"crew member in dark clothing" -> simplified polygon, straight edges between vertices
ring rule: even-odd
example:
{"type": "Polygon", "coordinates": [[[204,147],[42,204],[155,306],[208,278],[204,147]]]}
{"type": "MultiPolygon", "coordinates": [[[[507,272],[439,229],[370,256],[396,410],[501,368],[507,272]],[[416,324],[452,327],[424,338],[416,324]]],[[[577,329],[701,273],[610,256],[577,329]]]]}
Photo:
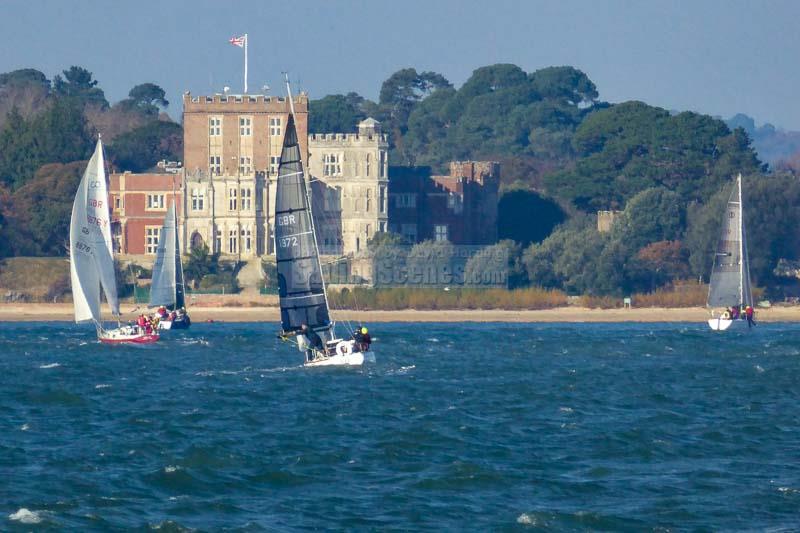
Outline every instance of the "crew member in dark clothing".
{"type": "Polygon", "coordinates": [[[353,338],[359,351],[364,352],[368,351],[371,343],[371,338],[366,327],[359,327],[353,334],[353,338]]]}
{"type": "Polygon", "coordinates": [[[306,357],[307,361],[311,361],[315,359],[314,350],[317,350],[318,352],[325,353],[324,345],[321,338],[313,329],[309,328],[306,324],[302,324],[300,333],[305,336],[311,349],[306,351],[306,357]]]}

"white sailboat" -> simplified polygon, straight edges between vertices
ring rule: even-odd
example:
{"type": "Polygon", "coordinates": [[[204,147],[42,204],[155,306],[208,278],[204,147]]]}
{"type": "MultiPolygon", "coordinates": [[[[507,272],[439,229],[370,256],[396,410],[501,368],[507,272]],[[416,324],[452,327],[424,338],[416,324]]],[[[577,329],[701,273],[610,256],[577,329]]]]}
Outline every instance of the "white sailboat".
{"type": "Polygon", "coordinates": [[[162,306],[170,313],[159,321],[159,328],[164,330],[175,329],[187,329],[191,324],[190,318],[185,311],[185,302],[184,281],[178,236],[177,212],[174,199],[168,209],[160,234],[153,268],[149,307],[157,307],[162,306]]]}
{"type": "Polygon", "coordinates": [[[298,348],[306,353],[305,366],[356,366],[375,361],[375,354],[355,341],[338,338],[335,332],[335,322],[330,319],[328,300],[319,255],[309,195],[295,126],[293,101],[287,78],[287,87],[290,109],[279,165],[275,199],[275,243],[282,331],[279,336],[285,340],[295,337],[298,348]]]}
{"type": "Polygon", "coordinates": [[[100,293],[101,287],[114,316],[119,320],[120,312],[115,277],[106,176],[104,165],[102,143],[99,139],[96,148],[79,185],[74,201],[70,226],[70,253],[71,281],[76,323],[92,322],[95,326],[98,338],[101,342],[109,344],[128,343],[146,344],[158,341],[159,335],[141,332],[131,327],[120,327],[105,330],[101,321],[101,304],[100,293]]]}
{"type": "Polygon", "coordinates": [[[715,331],[725,331],[732,327],[741,327],[749,324],[742,311],[739,317],[735,316],[740,309],[753,306],[753,300],[750,279],[745,227],[743,216],[742,177],[740,173],[737,178],[737,183],[728,201],[719,241],[717,245],[710,281],[707,307],[711,308],[712,317],[708,321],[709,326],[715,331]],[[724,308],[725,310],[714,317],[714,309],[724,308]]]}

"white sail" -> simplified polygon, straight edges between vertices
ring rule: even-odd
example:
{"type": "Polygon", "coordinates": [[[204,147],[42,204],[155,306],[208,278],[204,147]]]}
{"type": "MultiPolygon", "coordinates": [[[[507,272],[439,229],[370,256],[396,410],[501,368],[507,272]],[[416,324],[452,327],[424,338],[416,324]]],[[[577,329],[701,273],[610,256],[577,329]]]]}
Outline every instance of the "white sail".
{"type": "Polygon", "coordinates": [[[176,243],[177,233],[175,211],[175,205],[173,201],[170,205],[160,232],[155,261],[153,267],[149,307],[163,306],[176,306],[176,254],[177,248],[176,243]]]}
{"type": "Polygon", "coordinates": [[[728,201],[719,241],[718,241],[711,275],[708,300],[708,307],[728,307],[742,305],[752,305],[752,299],[743,215],[741,178],[739,174],[736,185],[728,201]]]}
{"type": "Polygon", "coordinates": [[[70,251],[71,279],[76,322],[100,321],[100,287],[102,287],[113,314],[119,316],[119,304],[115,279],[108,199],[108,194],[101,141],[98,140],[97,146],[80,183],[74,201],[70,226],[70,251]]]}

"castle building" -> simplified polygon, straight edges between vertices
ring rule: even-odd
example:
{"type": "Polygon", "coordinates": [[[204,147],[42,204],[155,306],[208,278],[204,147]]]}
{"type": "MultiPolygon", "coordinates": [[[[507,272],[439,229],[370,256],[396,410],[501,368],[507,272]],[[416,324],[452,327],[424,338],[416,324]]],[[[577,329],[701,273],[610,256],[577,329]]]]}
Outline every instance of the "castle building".
{"type": "MultiPolygon", "coordinates": [[[[183,97],[184,151],[184,208],[183,229],[181,241],[185,251],[204,244],[212,251],[228,257],[240,259],[252,258],[273,252],[273,217],[270,198],[274,198],[275,185],[285,129],[290,108],[287,98],[262,95],[232,95],[194,96],[186,92],[183,97]]],[[[294,98],[295,122],[303,160],[308,161],[307,127],[308,97],[302,93],[294,98]]]]}
{"type": "Polygon", "coordinates": [[[312,133],[308,138],[309,152],[308,173],[311,177],[312,197],[318,241],[323,254],[346,255],[363,250],[368,240],[377,232],[385,232],[388,228],[388,145],[387,136],[381,132],[380,122],[368,117],[358,125],[358,133],[353,134],[331,133],[312,133]]]}
{"type": "Polygon", "coordinates": [[[450,162],[449,175],[432,175],[430,167],[391,167],[392,178],[389,189],[389,231],[399,234],[412,243],[428,240],[450,241],[455,244],[472,245],[494,244],[497,240],[497,211],[500,175],[500,163],[484,161],[450,162]]]}

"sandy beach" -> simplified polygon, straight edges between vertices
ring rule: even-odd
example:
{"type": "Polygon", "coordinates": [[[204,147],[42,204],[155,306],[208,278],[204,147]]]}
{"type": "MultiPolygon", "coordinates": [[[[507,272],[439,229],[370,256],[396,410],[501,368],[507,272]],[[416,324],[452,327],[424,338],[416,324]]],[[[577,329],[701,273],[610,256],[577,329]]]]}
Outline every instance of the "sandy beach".
{"type": "MultiPolygon", "coordinates": [[[[565,307],[545,310],[420,310],[370,311],[341,310],[335,313],[338,321],[379,322],[575,322],[701,322],[709,316],[708,310],[700,307],[668,309],[656,308],[613,309],[607,310],[575,307],[565,307]]],[[[190,313],[194,322],[216,321],[229,322],[277,322],[279,318],[278,308],[274,306],[256,306],[240,307],[203,305],[190,307],[190,313]]],[[[41,303],[7,304],[0,307],[0,321],[72,321],[74,308],[68,303],[45,304],[41,303]]],[[[800,322],[800,306],[781,306],[757,311],[756,320],[767,322],[800,322]]],[[[137,314],[146,310],[131,303],[122,303],[121,308],[125,320],[134,318],[137,314]]],[[[110,312],[106,309],[103,316],[110,317],[110,312]]]]}

